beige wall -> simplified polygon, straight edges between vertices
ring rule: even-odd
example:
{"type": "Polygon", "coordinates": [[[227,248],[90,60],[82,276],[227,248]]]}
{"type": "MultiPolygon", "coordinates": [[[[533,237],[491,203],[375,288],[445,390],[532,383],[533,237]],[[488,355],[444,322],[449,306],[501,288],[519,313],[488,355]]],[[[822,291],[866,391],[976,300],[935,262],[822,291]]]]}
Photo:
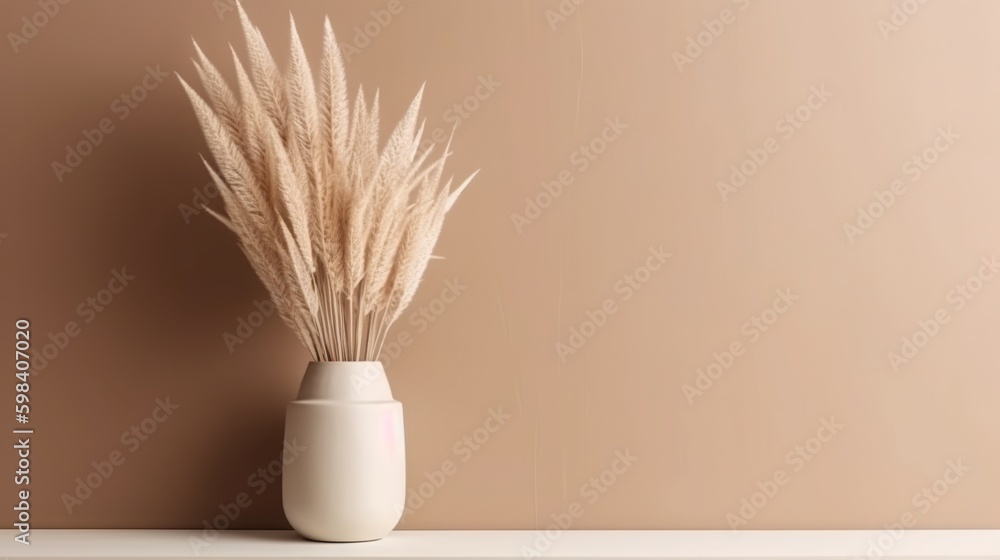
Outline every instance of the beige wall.
{"type": "MultiPolygon", "coordinates": [[[[724,528],[739,518],[745,528],[876,528],[905,518],[921,528],[1000,528],[996,342],[1000,281],[980,260],[1000,254],[998,168],[1000,3],[985,1],[928,2],[891,30],[891,1],[620,2],[588,0],[559,22],[557,2],[246,1],[247,8],[284,59],[288,10],[294,11],[308,51],[318,50],[324,13],[346,45],[381,10],[399,12],[349,59],[349,80],[380,88],[387,121],[396,118],[424,79],[428,129],[451,129],[455,103],[469,103],[456,136],[455,174],[484,169],[452,213],[414,306],[389,337],[408,343],[387,366],[395,395],[405,404],[410,489],[442,469],[451,474],[405,517],[403,528],[530,528],[548,525],[553,514],[576,512],[575,528],[724,528]],[[933,334],[905,366],[891,361],[921,321],[933,334]],[[874,202],[876,217],[850,236],[843,227],[874,202]],[[720,187],[744,161],[751,175],[733,193],[720,187]],[[891,206],[881,213],[874,192],[896,188],[891,206]],[[713,18],[701,49],[679,58],[713,18]],[[438,300],[449,281],[462,285],[448,304],[438,300]],[[549,205],[524,217],[527,197],[549,205]],[[552,201],[542,183],[566,182],[552,201]]],[[[191,35],[229,73],[227,42],[243,47],[237,19],[225,1],[76,1],[68,3],[26,42],[3,46],[3,188],[0,209],[0,308],[9,345],[15,317],[31,318],[36,353],[50,335],[69,344],[33,376],[33,519],[37,527],[198,527],[244,491],[252,498],[235,527],[284,528],[279,485],[254,475],[280,454],[284,404],[292,398],[308,357],[276,317],[269,317],[230,352],[226,339],[266,296],[228,233],[207,216],[183,213],[208,180],[196,154],[206,150],[187,101],[173,76],[148,78],[139,104],[119,98],[142,84],[148,67],[193,78],[191,35]],[[69,514],[61,497],[116,451],[124,462],[69,514]],[[109,133],[70,173],[52,169],[103,120],[109,133]],[[177,406],[144,442],[121,436],[167,398],[177,406]],[[122,266],[133,278],[108,304],[105,289],[122,266]]],[[[33,0],[15,0],[0,6],[3,31],[16,33],[40,6],[33,0]]],[[[13,399],[12,382],[5,382],[4,407],[13,399]]],[[[8,477],[2,491],[11,503],[14,489],[8,477]]]]}

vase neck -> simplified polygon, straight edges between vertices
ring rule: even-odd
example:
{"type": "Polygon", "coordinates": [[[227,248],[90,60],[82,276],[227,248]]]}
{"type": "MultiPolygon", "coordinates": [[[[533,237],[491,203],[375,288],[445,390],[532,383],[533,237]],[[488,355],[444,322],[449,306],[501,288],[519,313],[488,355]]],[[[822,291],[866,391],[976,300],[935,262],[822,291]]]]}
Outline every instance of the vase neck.
{"type": "Polygon", "coordinates": [[[373,361],[364,362],[310,362],[300,385],[297,400],[376,401],[393,401],[391,390],[381,362],[373,361]]]}

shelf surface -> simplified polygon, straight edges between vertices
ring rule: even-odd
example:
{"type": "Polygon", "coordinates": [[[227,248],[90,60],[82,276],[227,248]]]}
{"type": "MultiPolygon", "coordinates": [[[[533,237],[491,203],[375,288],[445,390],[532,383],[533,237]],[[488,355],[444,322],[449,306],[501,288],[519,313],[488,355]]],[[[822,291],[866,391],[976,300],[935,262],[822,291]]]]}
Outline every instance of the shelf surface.
{"type": "Polygon", "coordinates": [[[413,559],[516,559],[535,557],[559,559],[658,559],[681,560],[808,559],[839,560],[877,558],[934,560],[1000,559],[1000,530],[914,530],[895,535],[887,531],[602,531],[512,531],[395,531],[383,540],[366,543],[331,544],[305,541],[289,531],[222,531],[214,537],[201,531],[181,530],[32,530],[30,546],[14,543],[14,530],[3,530],[0,558],[65,558],[158,559],[203,557],[259,559],[264,558],[413,559]]]}

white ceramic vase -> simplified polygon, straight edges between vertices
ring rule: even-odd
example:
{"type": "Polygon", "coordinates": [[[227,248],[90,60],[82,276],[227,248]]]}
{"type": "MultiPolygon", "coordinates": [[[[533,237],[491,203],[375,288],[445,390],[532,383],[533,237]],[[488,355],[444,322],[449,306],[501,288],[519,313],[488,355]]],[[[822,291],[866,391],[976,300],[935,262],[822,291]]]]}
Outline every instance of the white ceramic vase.
{"type": "Polygon", "coordinates": [[[284,465],[282,480],[284,513],[292,526],[304,538],[329,542],[354,542],[376,540],[386,536],[397,524],[404,508],[405,492],[405,456],[402,405],[394,400],[381,362],[311,362],[305,373],[297,398],[287,406],[284,444],[302,449],[299,455],[284,465]]]}

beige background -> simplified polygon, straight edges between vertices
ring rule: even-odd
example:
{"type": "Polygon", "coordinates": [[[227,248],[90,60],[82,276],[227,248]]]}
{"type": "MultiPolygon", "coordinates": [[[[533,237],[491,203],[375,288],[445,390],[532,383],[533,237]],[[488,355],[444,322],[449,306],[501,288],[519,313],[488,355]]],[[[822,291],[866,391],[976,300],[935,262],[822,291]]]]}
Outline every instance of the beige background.
{"type": "MultiPolygon", "coordinates": [[[[348,63],[351,86],[380,87],[386,122],[397,118],[424,79],[427,128],[451,129],[453,105],[476,93],[480,78],[500,83],[457,128],[453,172],[483,171],[452,213],[412,312],[428,307],[432,323],[405,314],[391,336],[413,341],[387,367],[395,395],[405,405],[410,489],[450,459],[458,469],[401,524],[405,528],[535,528],[579,502],[584,512],[573,528],[725,528],[763,482],[780,470],[788,479],[743,528],[878,528],[910,512],[922,528],[1000,528],[997,345],[1000,280],[989,282],[959,311],[948,292],[977,274],[980,259],[999,252],[1000,109],[1000,2],[929,2],[885,37],[879,25],[893,16],[892,1],[751,1],[657,2],[588,0],[557,22],[557,1],[498,2],[408,1],[348,63]],[[888,355],[941,307],[950,319],[909,364],[894,373],[888,355]],[[898,178],[908,190],[852,244],[842,228],[898,178]],[[723,201],[716,184],[771,138],[778,149],[738,192],[723,201]],[[511,219],[564,169],[574,181],[520,234],[511,219]],[[682,388],[735,341],[745,350],[705,393],[688,401],[682,388]],[[561,360],[555,347],[609,298],[616,310],[581,349],[561,360]],[[800,298],[755,342],[743,326],[787,287],[800,298]],[[735,19],[681,71],[673,57],[727,8],[735,19]],[[625,450],[639,458],[593,504],[584,487],[625,450]],[[608,118],[629,126],[583,171],[574,150],[600,136],[608,118]],[[673,256],[625,302],[621,285],[660,245],[673,256]],[[915,182],[907,160],[932,146],[940,126],[959,136],[915,182]],[[834,94],[787,138],[779,121],[823,86],[834,94]],[[969,470],[929,506],[918,496],[959,459],[969,470]],[[475,452],[462,441],[487,424],[491,409],[512,416],[475,452]],[[844,428],[819,447],[809,441],[831,415],[844,428]],[[435,302],[448,279],[467,286],[452,303],[435,302]],[[809,462],[794,460],[796,446],[813,445],[809,462]]],[[[33,377],[33,509],[35,527],[199,527],[243,491],[254,499],[234,527],[285,528],[278,481],[257,495],[247,479],[280,453],[284,405],[293,397],[308,357],[278,319],[271,316],[231,353],[225,339],[266,295],[226,231],[204,214],[183,217],[184,207],[208,180],[196,154],[206,150],[188,103],[172,74],[123,118],[119,97],[141,84],[148,64],[193,79],[191,36],[231,76],[227,42],[243,48],[237,17],[226,1],[77,0],[64,6],[26,44],[2,46],[3,188],[0,204],[0,312],[9,345],[16,317],[31,318],[36,352],[70,320],[81,332],[33,377]],[[126,461],[70,515],[61,498],[115,449],[126,461]],[[106,117],[115,129],[60,182],[51,166],[106,117]],[[119,438],[167,396],[180,407],[132,454],[119,438]],[[136,278],[98,314],[77,313],[123,267],[136,278]]],[[[308,51],[317,52],[324,13],[346,45],[387,1],[246,1],[246,7],[284,62],[289,9],[295,14],[308,51]]],[[[40,6],[33,0],[15,0],[0,6],[3,31],[16,33],[40,6]]],[[[13,401],[13,382],[3,382],[2,403],[13,401]]],[[[5,504],[13,501],[10,477],[2,484],[5,504]]]]}

